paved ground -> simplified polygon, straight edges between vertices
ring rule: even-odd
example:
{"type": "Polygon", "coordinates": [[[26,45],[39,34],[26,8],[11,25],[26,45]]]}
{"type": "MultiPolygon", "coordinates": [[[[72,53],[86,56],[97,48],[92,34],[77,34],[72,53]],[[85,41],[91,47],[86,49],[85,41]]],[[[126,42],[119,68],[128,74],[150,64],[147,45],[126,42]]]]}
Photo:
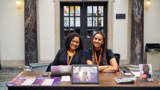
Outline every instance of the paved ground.
{"type": "Polygon", "coordinates": [[[12,79],[19,73],[24,70],[20,69],[10,68],[2,68],[0,71],[0,90],[8,90],[6,84],[6,83],[12,79]]]}

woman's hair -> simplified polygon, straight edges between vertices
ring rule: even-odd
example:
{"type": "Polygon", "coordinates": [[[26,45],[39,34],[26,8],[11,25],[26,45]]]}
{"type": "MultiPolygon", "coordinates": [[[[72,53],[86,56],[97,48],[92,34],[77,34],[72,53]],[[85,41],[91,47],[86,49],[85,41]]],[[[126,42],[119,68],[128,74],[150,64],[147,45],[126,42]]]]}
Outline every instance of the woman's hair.
{"type": "Polygon", "coordinates": [[[95,35],[99,34],[103,36],[103,42],[104,42],[101,47],[102,47],[103,53],[102,51],[103,60],[103,64],[107,64],[106,53],[106,46],[107,48],[105,36],[101,31],[98,31],[94,33],[92,39],[92,59],[94,63],[95,61],[94,52],[95,48],[94,50],[93,40],[95,36],[95,35]]]}
{"type": "Polygon", "coordinates": [[[78,48],[75,50],[78,51],[83,50],[83,43],[81,37],[78,33],[74,32],[70,33],[66,38],[65,44],[66,50],[69,50],[70,49],[70,45],[71,41],[74,37],[79,37],[80,40],[78,48]]]}

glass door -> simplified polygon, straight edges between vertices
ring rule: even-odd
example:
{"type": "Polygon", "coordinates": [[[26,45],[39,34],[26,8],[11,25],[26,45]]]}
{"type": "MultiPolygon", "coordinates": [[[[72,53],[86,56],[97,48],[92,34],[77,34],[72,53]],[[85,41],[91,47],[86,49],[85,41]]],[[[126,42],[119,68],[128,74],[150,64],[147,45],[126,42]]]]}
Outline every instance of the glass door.
{"type": "Polygon", "coordinates": [[[61,47],[64,47],[64,44],[65,38],[68,34],[72,32],[76,32],[80,34],[82,37],[84,42],[84,46],[85,50],[91,47],[91,40],[92,36],[96,31],[100,30],[105,33],[106,36],[107,34],[107,7],[107,2],[82,2],[74,3],[68,2],[65,2],[61,3],[61,22],[60,29],[61,27],[61,47]]]}

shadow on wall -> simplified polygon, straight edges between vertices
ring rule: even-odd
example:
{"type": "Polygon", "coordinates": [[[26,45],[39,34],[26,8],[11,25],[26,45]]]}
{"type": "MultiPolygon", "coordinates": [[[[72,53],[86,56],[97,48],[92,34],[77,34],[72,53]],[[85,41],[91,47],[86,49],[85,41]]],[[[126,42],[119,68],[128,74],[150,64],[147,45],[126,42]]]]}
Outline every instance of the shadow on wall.
{"type": "Polygon", "coordinates": [[[0,54],[0,71],[1,69],[1,52],[0,54]]]}

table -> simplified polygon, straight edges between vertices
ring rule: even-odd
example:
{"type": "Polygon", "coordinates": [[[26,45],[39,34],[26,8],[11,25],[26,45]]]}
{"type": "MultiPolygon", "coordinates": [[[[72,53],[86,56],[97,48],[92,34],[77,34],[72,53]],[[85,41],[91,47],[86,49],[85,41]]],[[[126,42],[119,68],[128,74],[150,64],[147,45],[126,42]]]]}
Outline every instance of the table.
{"type": "MultiPolygon", "coordinates": [[[[117,77],[122,77],[122,75],[119,71],[119,73],[99,73],[99,84],[72,84],[71,81],[67,82],[61,82],[61,80],[57,86],[8,86],[8,90],[160,90],[160,82],[158,82],[155,78],[153,82],[143,82],[138,79],[136,82],[137,83],[131,84],[117,84],[114,79],[117,77]]],[[[45,72],[22,72],[16,77],[42,77],[42,74],[45,72]]]]}

